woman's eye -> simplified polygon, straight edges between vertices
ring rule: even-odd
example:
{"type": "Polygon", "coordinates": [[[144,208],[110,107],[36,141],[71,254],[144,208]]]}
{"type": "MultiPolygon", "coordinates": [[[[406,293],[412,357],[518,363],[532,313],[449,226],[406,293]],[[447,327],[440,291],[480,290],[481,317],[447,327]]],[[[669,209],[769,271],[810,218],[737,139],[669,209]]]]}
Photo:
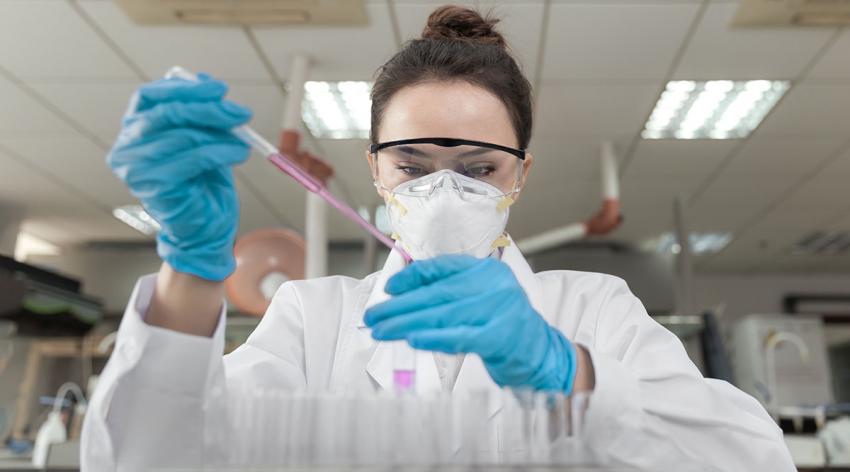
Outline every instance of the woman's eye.
{"type": "Polygon", "coordinates": [[[486,177],[491,175],[495,172],[495,168],[491,166],[480,166],[466,169],[466,174],[474,178],[482,177],[486,177]]]}
{"type": "Polygon", "coordinates": [[[423,175],[424,171],[420,168],[411,166],[406,166],[401,165],[397,166],[397,170],[398,169],[407,175],[412,176],[418,176],[423,175]]]}

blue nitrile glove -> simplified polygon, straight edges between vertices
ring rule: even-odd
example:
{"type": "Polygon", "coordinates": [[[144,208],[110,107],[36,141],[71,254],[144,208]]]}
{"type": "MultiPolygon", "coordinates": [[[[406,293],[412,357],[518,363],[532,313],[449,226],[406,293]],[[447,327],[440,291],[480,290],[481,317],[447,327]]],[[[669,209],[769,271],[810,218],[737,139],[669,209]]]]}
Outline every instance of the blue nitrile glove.
{"type": "Polygon", "coordinates": [[[207,280],[222,281],[235,269],[233,246],[239,218],[239,207],[231,167],[246,160],[249,155],[249,147],[229,130],[250,120],[252,114],[249,109],[224,99],[227,89],[226,84],[201,73],[197,82],[174,78],[158,80],[142,86],[134,95],[123,121],[123,128],[106,160],[114,173],[126,183],[132,194],[140,200],[145,209],[162,227],[157,236],[157,250],[161,258],[177,271],[193,274],[207,280]]]}
{"type": "Polygon", "coordinates": [[[474,353],[480,356],[494,381],[501,386],[531,387],[537,390],[571,392],[577,367],[577,356],[574,346],[559,331],[552,327],[535,311],[508,265],[493,258],[480,259],[459,255],[448,255],[415,262],[388,280],[385,291],[394,297],[367,310],[364,317],[366,324],[372,328],[372,336],[378,340],[407,340],[413,348],[450,353],[474,353]]]}

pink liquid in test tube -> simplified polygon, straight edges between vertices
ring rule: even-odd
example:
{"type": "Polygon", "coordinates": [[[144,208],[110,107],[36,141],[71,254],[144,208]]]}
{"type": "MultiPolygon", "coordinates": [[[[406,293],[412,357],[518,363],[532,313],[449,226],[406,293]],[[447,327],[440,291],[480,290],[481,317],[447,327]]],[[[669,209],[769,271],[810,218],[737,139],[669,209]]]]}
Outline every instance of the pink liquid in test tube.
{"type": "Polygon", "coordinates": [[[394,370],[393,375],[394,385],[397,392],[410,392],[414,390],[415,382],[415,370],[394,370]]]}
{"type": "Polygon", "coordinates": [[[396,393],[411,393],[415,392],[416,369],[416,352],[408,345],[406,341],[395,341],[392,346],[393,352],[393,380],[396,393]]]}

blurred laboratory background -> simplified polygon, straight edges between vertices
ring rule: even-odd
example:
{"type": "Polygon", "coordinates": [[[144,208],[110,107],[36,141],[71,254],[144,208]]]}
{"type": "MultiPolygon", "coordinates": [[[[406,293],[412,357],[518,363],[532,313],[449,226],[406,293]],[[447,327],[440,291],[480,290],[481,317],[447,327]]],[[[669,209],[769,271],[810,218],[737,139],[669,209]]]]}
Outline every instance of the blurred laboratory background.
{"type": "MultiPolygon", "coordinates": [[[[776,0],[520,0],[463,2],[492,12],[534,88],[535,122],[530,150],[536,156],[526,191],[512,209],[508,230],[535,270],[569,269],[610,273],[625,279],[653,317],[678,335],[703,374],[731,382],[763,403],[785,431],[786,441],[800,470],[850,468],[850,120],[850,1],[776,0]]],[[[81,409],[111,351],[114,334],[137,277],[157,271],[156,225],[104,163],[133,90],[177,65],[223,79],[230,85],[229,98],[253,109],[252,128],[280,147],[378,228],[388,233],[384,203],[376,194],[365,158],[369,125],[369,91],[375,70],[408,40],[419,36],[428,14],[443,1],[373,0],[224,1],[220,0],[0,0],[0,468],[28,468],[37,453],[47,468],[76,469],[81,409]],[[32,451],[39,430],[64,429],[66,439],[32,451]]],[[[387,251],[362,229],[326,206],[258,155],[234,171],[242,209],[236,250],[240,266],[228,282],[228,351],[242,342],[259,320],[268,298],[284,280],[330,274],[361,277],[380,269],[387,251]]]]}

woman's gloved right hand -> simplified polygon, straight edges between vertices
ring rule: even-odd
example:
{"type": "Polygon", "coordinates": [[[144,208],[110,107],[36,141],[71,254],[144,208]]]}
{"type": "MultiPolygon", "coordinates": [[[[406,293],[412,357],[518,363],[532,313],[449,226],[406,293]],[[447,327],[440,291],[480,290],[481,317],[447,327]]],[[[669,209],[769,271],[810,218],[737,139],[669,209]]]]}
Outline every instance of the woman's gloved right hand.
{"type": "Polygon", "coordinates": [[[239,206],[231,166],[245,161],[249,155],[249,146],[232,134],[231,129],[249,121],[252,114],[249,109],[224,99],[227,92],[226,84],[201,73],[196,81],[173,78],[158,80],[143,86],[134,94],[116,142],[107,157],[108,164],[116,175],[123,180],[148,213],[162,226],[157,238],[158,255],[175,270],[213,281],[221,281],[233,272],[235,265],[233,246],[239,218],[239,206]]]}

